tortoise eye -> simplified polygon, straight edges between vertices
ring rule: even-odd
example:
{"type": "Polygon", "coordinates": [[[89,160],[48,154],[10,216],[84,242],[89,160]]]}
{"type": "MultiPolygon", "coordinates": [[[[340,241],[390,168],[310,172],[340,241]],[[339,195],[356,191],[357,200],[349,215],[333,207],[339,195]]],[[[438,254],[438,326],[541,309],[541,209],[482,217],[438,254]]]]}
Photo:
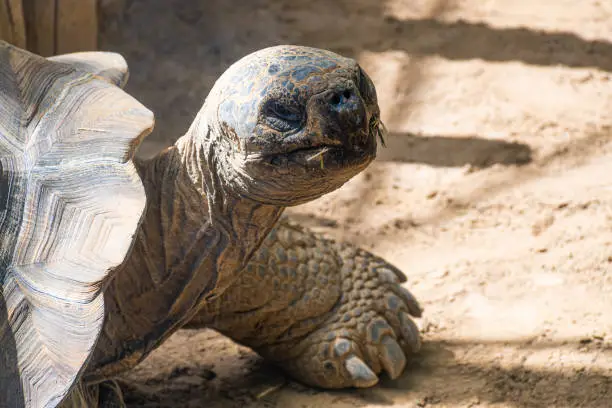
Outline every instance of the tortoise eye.
{"type": "Polygon", "coordinates": [[[303,119],[303,113],[292,107],[289,107],[277,101],[270,101],[266,106],[264,113],[267,125],[279,131],[284,132],[299,128],[301,126],[303,119]]]}

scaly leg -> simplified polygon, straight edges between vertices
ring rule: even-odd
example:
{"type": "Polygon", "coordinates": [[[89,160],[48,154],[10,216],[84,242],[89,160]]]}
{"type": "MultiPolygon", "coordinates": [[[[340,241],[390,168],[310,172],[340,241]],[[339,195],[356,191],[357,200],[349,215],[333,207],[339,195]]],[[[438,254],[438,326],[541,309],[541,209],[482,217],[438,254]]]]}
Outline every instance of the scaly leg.
{"type": "Polygon", "coordinates": [[[382,259],[351,245],[333,242],[283,219],[274,229],[235,283],[219,297],[209,304],[187,326],[213,328],[239,343],[250,347],[264,357],[276,363],[293,377],[305,383],[326,388],[368,387],[378,383],[378,375],[383,369],[394,379],[405,369],[406,358],[420,349],[420,336],[411,316],[420,317],[421,308],[411,293],[400,285],[406,278],[399,270],[382,259]]]}

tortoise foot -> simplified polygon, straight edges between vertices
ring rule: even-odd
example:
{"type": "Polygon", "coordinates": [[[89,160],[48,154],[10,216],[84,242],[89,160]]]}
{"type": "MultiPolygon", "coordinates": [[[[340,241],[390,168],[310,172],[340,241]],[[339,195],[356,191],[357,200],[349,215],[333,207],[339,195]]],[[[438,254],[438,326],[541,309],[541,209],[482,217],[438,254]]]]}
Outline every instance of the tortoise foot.
{"type": "MultiPolygon", "coordinates": [[[[357,251],[353,262],[345,261],[342,272],[343,278],[343,292],[340,300],[325,323],[306,337],[289,347],[301,352],[289,361],[282,361],[281,366],[293,377],[308,384],[325,388],[370,387],[378,383],[379,376],[384,370],[390,378],[394,379],[401,375],[405,369],[408,357],[417,352],[421,345],[420,333],[412,318],[421,316],[421,308],[411,293],[402,286],[403,275],[390,265],[364,251],[357,251]]],[[[282,355],[284,346],[276,346],[274,352],[277,358],[282,355]]],[[[352,258],[351,254],[342,254],[345,260],[352,258]]]]}

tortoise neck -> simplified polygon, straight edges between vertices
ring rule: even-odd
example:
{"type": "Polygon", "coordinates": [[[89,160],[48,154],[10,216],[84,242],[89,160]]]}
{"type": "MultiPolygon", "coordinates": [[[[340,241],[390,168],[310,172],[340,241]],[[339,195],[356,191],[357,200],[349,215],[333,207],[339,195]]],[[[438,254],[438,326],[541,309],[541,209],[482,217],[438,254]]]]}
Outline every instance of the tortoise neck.
{"type": "Polygon", "coordinates": [[[169,277],[177,267],[191,269],[191,280],[195,280],[198,275],[209,281],[204,288],[195,289],[203,299],[217,295],[230,285],[275,224],[285,207],[263,204],[240,196],[226,189],[216,170],[211,170],[205,158],[202,145],[186,134],[176,144],[142,165],[141,174],[147,194],[148,208],[142,228],[146,230],[150,224],[158,225],[153,229],[161,231],[165,265],[161,273],[169,277]]]}
{"type": "Polygon", "coordinates": [[[111,281],[105,293],[105,304],[107,317],[104,330],[88,369],[87,382],[115,375],[135,365],[196,314],[202,305],[232,284],[281,215],[283,207],[264,205],[220,190],[211,192],[209,184],[217,175],[211,174],[194,145],[186,137],[151,160],[136,162],[147,196],[147,208],[129,256],[111,281]],[[216,198],[208,199],[214,193],[216,198]]]}

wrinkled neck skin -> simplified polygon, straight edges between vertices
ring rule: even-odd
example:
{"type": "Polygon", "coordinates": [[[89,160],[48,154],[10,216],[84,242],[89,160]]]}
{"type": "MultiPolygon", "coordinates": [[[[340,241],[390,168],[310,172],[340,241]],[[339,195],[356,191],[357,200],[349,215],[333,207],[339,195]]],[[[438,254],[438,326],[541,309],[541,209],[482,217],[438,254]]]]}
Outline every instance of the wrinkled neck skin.
{"type": "Polygon", "coordinates": [[[194,285],[193,290],[187,285],[182,296],[204,301],[209,297],[218,295],[234,281],[238,272],[245,267],[252,254],[258,247],[281,215],[285,207],[265,205],[236,194],[223,181],[223,169],[216,166],[214,143],[204,143],[193,135],[197,128],[192,127],[189,133],[181,138],[173,147],[163,152],[151,162],[140,164],[150,209],[141,229],[148,230],[150,225],[159,230],[163,237],[163,262],[158,281],[173,278],[173,272],[184,269],[194,285]],[[200,279],[209,283],[203,288],[196,284],[200,279]]]}
{"type": "Polygon", "coordinates": [[[105,294],[107,312],[104,328],[85,377],[87,381],[95,382],[117,374],[135,365],[192,317],[206,301],[219,294],[232,283],[279,218],[284,208],[279,206],[265,205],[234,194],[224,183],[222,169],[216,168],[214,137],[202,131],[197,120],[189,131],[173,146],[149,161],[137,163],[147,193],[147,209],[130,255],[116,273],[105,294]]]}

